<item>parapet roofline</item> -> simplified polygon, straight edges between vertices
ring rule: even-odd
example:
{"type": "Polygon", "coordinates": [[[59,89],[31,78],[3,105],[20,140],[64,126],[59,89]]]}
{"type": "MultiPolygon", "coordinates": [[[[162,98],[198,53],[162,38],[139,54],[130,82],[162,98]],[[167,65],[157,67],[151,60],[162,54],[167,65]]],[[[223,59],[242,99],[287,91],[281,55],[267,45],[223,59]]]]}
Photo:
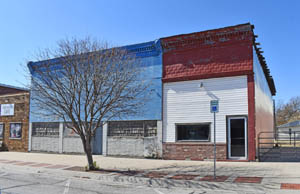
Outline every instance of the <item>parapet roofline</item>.
{"type": "Polygon", "coordinates": [[[14,86],[0,83],[0,87],[4,87],[18,90],[29,92],[30,90],[26,88],[14,86]]]}
{"type": "MultiPolygon", "coordinates": [[[[253,33],[253,45],[257,55],[260,63],[262,67],[264,73],[266,77],[272,95],[275,96],[277,91],[276,90],[276,89],[273,77],[271,75],[270,70],[268,66],[264,56],[262,55],[263,51],[258,47],[260,44],[260,43],[256,41],[258,35],[254,35],[254,31],[253,33]]],[[[254,25],[252,25],[252,32],[254,28],[254,25]]]]}
{"type": "MultiPolygon", "coordinates": [[[[265,75],[266,76],[269,87],[273,96],[276,95],[276,89],[274,81],[266,62],[264,57],[262,55],[263,52],[256,46],[260,44],[256,42],[257,35],[254,35],[253,28],[254,30],[254,25],[248,22],[248,23],[241,24],[219,28],[208,30],[203,31],[177,35],[165,37],[158,39],[158,41],[153,41],[136,44],[129,45],[118,47],[113,47],[116,48],[126,48],[133,53],[141,53],[141,57],[154,56],[160,53],[160,41],[163,48],[165,46],[163,42],[167,39],[174,39],[182,37],[187,37],[191,38],[194,35],[201,35],[209,37],[211,36],[210,33],[216,33],[217,31],[217,35],[221,35],[225,33],[230,33],[230,30],[243,31],[250,31],[253,35],[253,45],[254,47],[262,67],[265,75]],[[152,46],[155,45],[154,47],[152,46]]],[[[32,74],[33,71],[33,66],[37,66],[39,63],[51,60],[54,64],[55,63],[55,59],[51,59],[47,60],[34,62],[30,62],[27,64],[29,69],[32,74]]]]}
{"type": "MultiPolygon", "coordinates": [[[[102,51],[108,51],[111,49],[116,48],[128,50],[128,53],[131,54],[136,54],[136,58],[143,57],[158,56],[161,52],[161,46],[159,38],[158,40],[140,43],[136,44],[126,45],[118,47],[113,47],[109,49],[102,51]]],[[[38,61],[33,62],[33,61],[28,62],[27,65],[31,73],[33,73],[33,67],[39,66],[42,63],[48,62],[52,64],[58,63],[58,60],[61,58],[53,58],[51,59],[50,59],[38,61]]]]}
{"type": "Polygon", "coordinates": [[[231,26],[221,27],[223,28],[218,28],[207,30],[189,33],[182,34],[170,36],[164,37],[159,39],[161,39],[161,40],[174,38],[178,38],[182,36],[190,36],[194,35],[207,34],[207,33],[219,31],[222,32],[226,30],[233,29],[231,28],[236,28],[246,26],[246,27],[249,26],[250,28],[248,29],[250,29],[252,28],[250,27],[254,25],[252,25],[249,23],[243,23],[245,24],[240,24],[231,26]]]}
{"type": "Polygon", "coordinates": [[[255,26],[250,23],[243,23],[245,24],[240,24],[232,26],[230,26],[208,30],[203,31],[184,34],[182,34],[171,36],[161,38],[162,48],[165,49],[170,46],[167,42],[171,39],[173,43],[173,44],[177,44],[173,42],[176,42],[185,41],[185,39],[192,39],[196,37],[197,36],[203,38],[210,38],[214,36],[221,36],[227,33],[238,32],[244,32],[248,31],[252,33],[253,38],[253,45],[255,49],[256,53],[258,57],[269,86],[272,95],[275,96],[276,94],[276,89],[275,84],[273,78],[270,73],[270,69],[269,69],[265,59],[262,54],[263,52],[257,46],[261,44],[256,42],[257,35],[254,35],[254,27],[255,26]]]}

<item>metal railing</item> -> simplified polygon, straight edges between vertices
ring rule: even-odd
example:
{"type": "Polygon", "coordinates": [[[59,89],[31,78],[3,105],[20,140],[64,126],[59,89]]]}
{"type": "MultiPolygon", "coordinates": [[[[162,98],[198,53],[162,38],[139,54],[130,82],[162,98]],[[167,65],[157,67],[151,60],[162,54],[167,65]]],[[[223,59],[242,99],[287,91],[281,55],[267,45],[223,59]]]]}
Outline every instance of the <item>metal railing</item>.
{"type": "Polygon", "coordinates": [[[289,130],[289,131],[266,132],[263,132],[259,133],[258,138],[258,155],[259,161],[300,161],[300,131],[294,131],[289,130]]]}

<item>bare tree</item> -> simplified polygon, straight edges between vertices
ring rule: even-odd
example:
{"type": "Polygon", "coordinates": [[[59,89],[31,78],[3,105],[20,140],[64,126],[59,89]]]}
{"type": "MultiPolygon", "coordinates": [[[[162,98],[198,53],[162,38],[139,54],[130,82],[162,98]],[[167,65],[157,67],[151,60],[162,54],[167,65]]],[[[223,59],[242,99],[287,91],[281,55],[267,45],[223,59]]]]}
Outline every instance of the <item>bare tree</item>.
{"type": "Polygon", "coordinates": [[[294,97],[290,99],[287,103],[284,103],[281,101],[278,102],[276,108],[276,120],[278,125],[285,124],[285,123],[294,121],[300,119],[300,97],[298,96],[299,97],[294,97]]]}
{"type": "Polygon", "coordinates": [[[66,122],[71,123],[73,131],[80,136],[87,159],[89,170],[95,169],[93,162],[91,143],[92,139],[95,135],[97,129],[110,120],[114,118],[121,118],[125,116],[134,115],[138,114],[147,99],[147,87],[150,84],[142,80],[142,69],[134,54],[120,48],[109,48],[106,44],[87,38],[83,40],[72,39],[59,41],[57,49],[48,49],[39,52],[38,61],[31,68],[31,88],[33,105],[39,109],[40,116],[61,118],[66,122]]]}

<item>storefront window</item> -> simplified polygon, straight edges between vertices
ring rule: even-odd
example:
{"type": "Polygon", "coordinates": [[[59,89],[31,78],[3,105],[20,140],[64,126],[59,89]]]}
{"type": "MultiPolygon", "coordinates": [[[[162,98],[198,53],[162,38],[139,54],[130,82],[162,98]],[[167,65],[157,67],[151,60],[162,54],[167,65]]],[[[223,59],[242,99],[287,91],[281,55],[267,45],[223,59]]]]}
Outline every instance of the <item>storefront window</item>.
{"type": "Polygon", "coordinates": [[[180,141],[210,141],[210,124],[208,123],[204,123],[206,124],[178,124],[176,125],[177,131],[177,140],[180,141]]]}
{"type": "Polygon", "coordinates": [[[0,123],[0,139],[3,139],[4,133],[4,124],[2,123],[0,123]]]}
{"type": "Polygon", "coordinates": [[[14,138],[19,139],[22,137],[22,124],[20,123],[10,123],[10,138],[14,138]]]}

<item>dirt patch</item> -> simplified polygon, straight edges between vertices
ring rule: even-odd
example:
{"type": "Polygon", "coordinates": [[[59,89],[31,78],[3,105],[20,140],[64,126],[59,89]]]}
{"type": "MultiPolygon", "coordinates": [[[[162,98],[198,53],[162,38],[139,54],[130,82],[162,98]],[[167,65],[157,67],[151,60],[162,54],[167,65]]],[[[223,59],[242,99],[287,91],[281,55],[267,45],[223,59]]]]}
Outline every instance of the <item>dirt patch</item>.
{"type": "Polygon", "coordinates": [[[77,166],[73,166],[71,167],[63,169],[66,170],[74,171],[87,172],[94,173],[107,174],[114,173],[116,174],[128,176],[136,176],[136,175],[144,173],[144,171],[125,171],[110,169],[102,169],[86,171],[84,167],[77,166]]]}

